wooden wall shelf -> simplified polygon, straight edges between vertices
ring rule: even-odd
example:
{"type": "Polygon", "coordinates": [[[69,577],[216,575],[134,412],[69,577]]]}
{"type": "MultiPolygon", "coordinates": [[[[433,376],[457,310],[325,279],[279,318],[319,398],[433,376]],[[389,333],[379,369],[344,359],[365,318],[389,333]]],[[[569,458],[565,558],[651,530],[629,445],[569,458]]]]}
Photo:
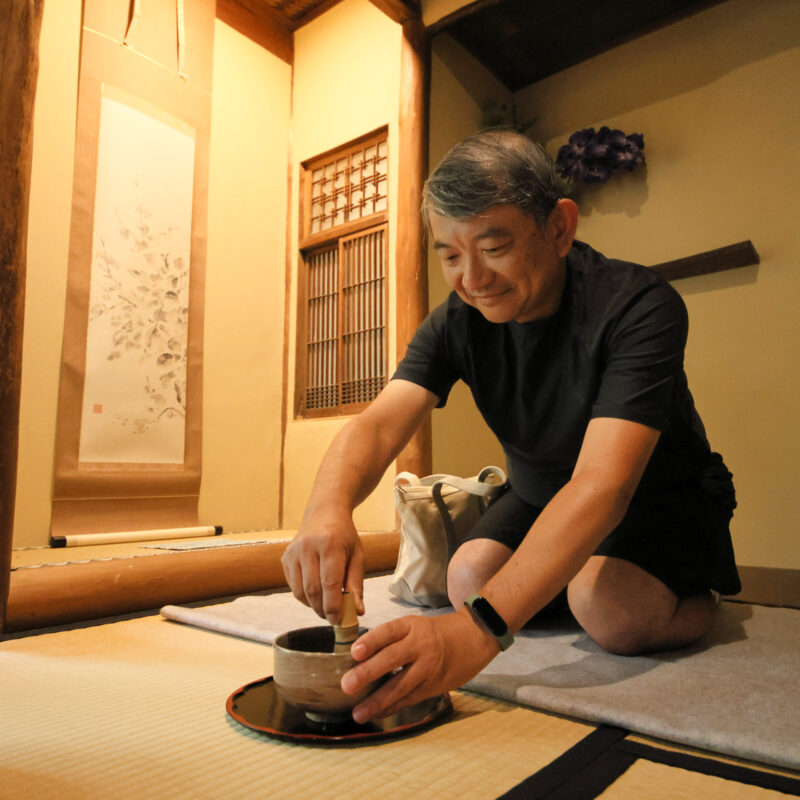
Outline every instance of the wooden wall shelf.
{"type": "Polygon", "coordinates": [[[669,281],[758,264],[761,260],[750,239],[741,242],[687,257],[654,265],[650,267],[669,281]]]}

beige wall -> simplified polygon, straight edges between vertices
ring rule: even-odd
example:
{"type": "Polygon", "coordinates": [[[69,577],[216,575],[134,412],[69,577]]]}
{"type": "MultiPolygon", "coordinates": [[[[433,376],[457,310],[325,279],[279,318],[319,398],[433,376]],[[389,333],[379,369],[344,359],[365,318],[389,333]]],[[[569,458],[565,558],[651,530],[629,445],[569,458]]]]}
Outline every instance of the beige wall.
{"type": "MultiPolygon", "coordinates": [[[[200,521],[230,528],[272,528],[278,525],[286,203],[291,74],[289,66],[218,21],[216,28],[210,169],[204,383],[203,472],[200,501],[200,521]]],[[[45,5],[34,128],[21,403],[19,470],[13,546],[42,546],[48,542],[56,412],[68,253],[81,13],[81,0],[63,0],[45,5]]]]}
{"type": "Polygon", "coordinates": [[[215,39],[208,218],[209,222],[204,341],[203,471],[198,515],[203,523],[224,525],[226,529],[278,528],[284,335],[284,301],[289,137],[291,102],[291,67],[220,21],[216,22],[215,39]]]}
{"type": "MultiPolygon", "coordinates": [[[[432,49],[429,162],[432,169],[454,144],[481,127],[482,106],[494,98],[500,102],[510,101],[510,96],[498,82],[470,56],[462,50],[445,34],[436,39],[432,49]]],[[[432,472],[466,476],[477,474],[483,466],[491,464],[505,469],[506,463],[502,448],[475,409],[469,390],[459,381],[452,389],[446,408],[432,412],[432,472]]],[[[445,300],[449,291],[444,281],[438,259],[429,245],[429,305],[432,309],[445,300]]]]}
{"type": "MultiPolygon", "coordinates": [[[[797,465],[800,461],[800,366],[794,304],[800,293],[800,237],[796,223],[800,160],[794,156],[800,119],[797,85],[800,78],[800,4],[792,0],[731,0],[552,76],[515,94],[518,116],[539,119],[531,132],[553,155],[575,129],[606,124],[645,135],[647,167],[581,193],[579,236],[607,254],[651,264],[750,239],[761,255],[761,265],[676,282],[689,308],[691,325],[685,364],[698,409],[705,420],[712,447],[723,453],[735,477],[739,502],[732,529],[739,564],[800,568],[800,495],[797,491],[797,465]]],[[[441,89],[454,76],[434,73],[434,95],[442,104],[452,102],[456,117],[466,102],[455,88],[441,89]]],[[[473,424],[466,415],[450,425],[455,432],[473,424]]],[[[434,106],[439,121],[449,116],[434,106]]],[[[438,440],[435,461],[445,444],[438,440]]]]}
{"type": "MultiPolygon", "coordinates": [[[[390,373],[393,369],[395,342],[394,295],[396,210],[397,206],[396,184],[397,164],[396,134],[399,103],[399,83],[401,28],[366,0],[344,0],[330,10],[295,33],[295,62],[293,108],[293,173],[296,187],[301,162],[384,125],[389,125],[389,199],[390,373]]],[[[289,412],[285,443],[284,476],[284,527],[293,528],[299,524],[318,464],[331,441],[347,420],[292,420],[294,377],[294,354],[297,286],[295,269],[291,305],[289,412]]],[[[356,511],[354,518],[359,529],[394,529],[394,508],[391,489],[391,469],[376,490],[356,511]]],[[[294,191],[291,208],[293,242],[297,241],[297,195],[294,191]]]]}

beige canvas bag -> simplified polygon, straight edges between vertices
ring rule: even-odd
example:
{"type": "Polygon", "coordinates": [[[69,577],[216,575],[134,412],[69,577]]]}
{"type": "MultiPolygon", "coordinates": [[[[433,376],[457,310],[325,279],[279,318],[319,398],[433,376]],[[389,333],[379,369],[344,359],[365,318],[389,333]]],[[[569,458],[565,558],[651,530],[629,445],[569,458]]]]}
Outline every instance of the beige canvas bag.
{"type": "Polygon", "coordinates": [[[454,552],[494,499],[501,493],[506,482],[506,474],[499,467],[487,466],[476,476],[467,479],[442,473],[420,478],[409,472],[401,472],[395,477],[394,488],[395,503],[401,522],[401,539],[397,565],[389,590],[396,596],[415,605],[438,608],[449,604],[446,587],[447,567],[454,552]]]}

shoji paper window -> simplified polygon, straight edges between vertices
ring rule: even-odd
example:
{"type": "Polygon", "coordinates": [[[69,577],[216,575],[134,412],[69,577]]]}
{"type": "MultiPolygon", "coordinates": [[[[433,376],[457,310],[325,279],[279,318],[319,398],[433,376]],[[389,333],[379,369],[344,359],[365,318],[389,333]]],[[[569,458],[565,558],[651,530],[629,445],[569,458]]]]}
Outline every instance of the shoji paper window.
{"type": "Polygon", "coordinates": [[[385,129],[303,165],[303,227],[297,360],[296,410],[299,416],[324,416],[351,413],[372,400],[385,385],[387,369],[386,313],[387,213],[387,138],[385,129]]]}

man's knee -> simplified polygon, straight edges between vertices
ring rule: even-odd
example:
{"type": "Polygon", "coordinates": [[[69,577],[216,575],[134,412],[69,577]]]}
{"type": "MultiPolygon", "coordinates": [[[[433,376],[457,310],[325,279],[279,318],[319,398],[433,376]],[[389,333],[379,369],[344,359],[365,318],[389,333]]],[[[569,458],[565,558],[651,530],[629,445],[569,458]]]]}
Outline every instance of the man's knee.
{"type": "Polygon", "coordinates": [[[470,563],[465,559],[456,559],[457,553],[449,564],[447,572],[447,590],[450,601],[454,608],[459,608],[469,595],[477,591],[477,583],[479,579],[470,563]]]}
{"type": "Polygon", "coordinates": [[[610,614],[604,614],[602,610],[596,608],[591,611],[580,607],[580,602],[575,602],[570,595],[570,610],[593,641],[605,650],[616,655],[633,656],[638,655],[647,650],[650,644],[651,628],[647,621],[635,618],[630,614],[616,610],[610,614]]]}
{"type": "Polygon", "coordinates": [[[569,584],[568,597],[570,608],[574,616],[587,633],[600,647],[614,654],[632,656],[650,649],[660,630],[668,623],[677,605],[677,598],[666,586],[634,565],[611,558],[592,557],[587,564],[569,584]]]}
{"type": "Polygon", "coordinates": [[[505,564],[512,552],[508,547],[496,541],[487,539],[475,539],[467,542],[460,546],[451,560],[447,572],[447,590],[450,601],[454,608],[459,608],[467,597],[480,590],[487,581],[505,564]]]}

